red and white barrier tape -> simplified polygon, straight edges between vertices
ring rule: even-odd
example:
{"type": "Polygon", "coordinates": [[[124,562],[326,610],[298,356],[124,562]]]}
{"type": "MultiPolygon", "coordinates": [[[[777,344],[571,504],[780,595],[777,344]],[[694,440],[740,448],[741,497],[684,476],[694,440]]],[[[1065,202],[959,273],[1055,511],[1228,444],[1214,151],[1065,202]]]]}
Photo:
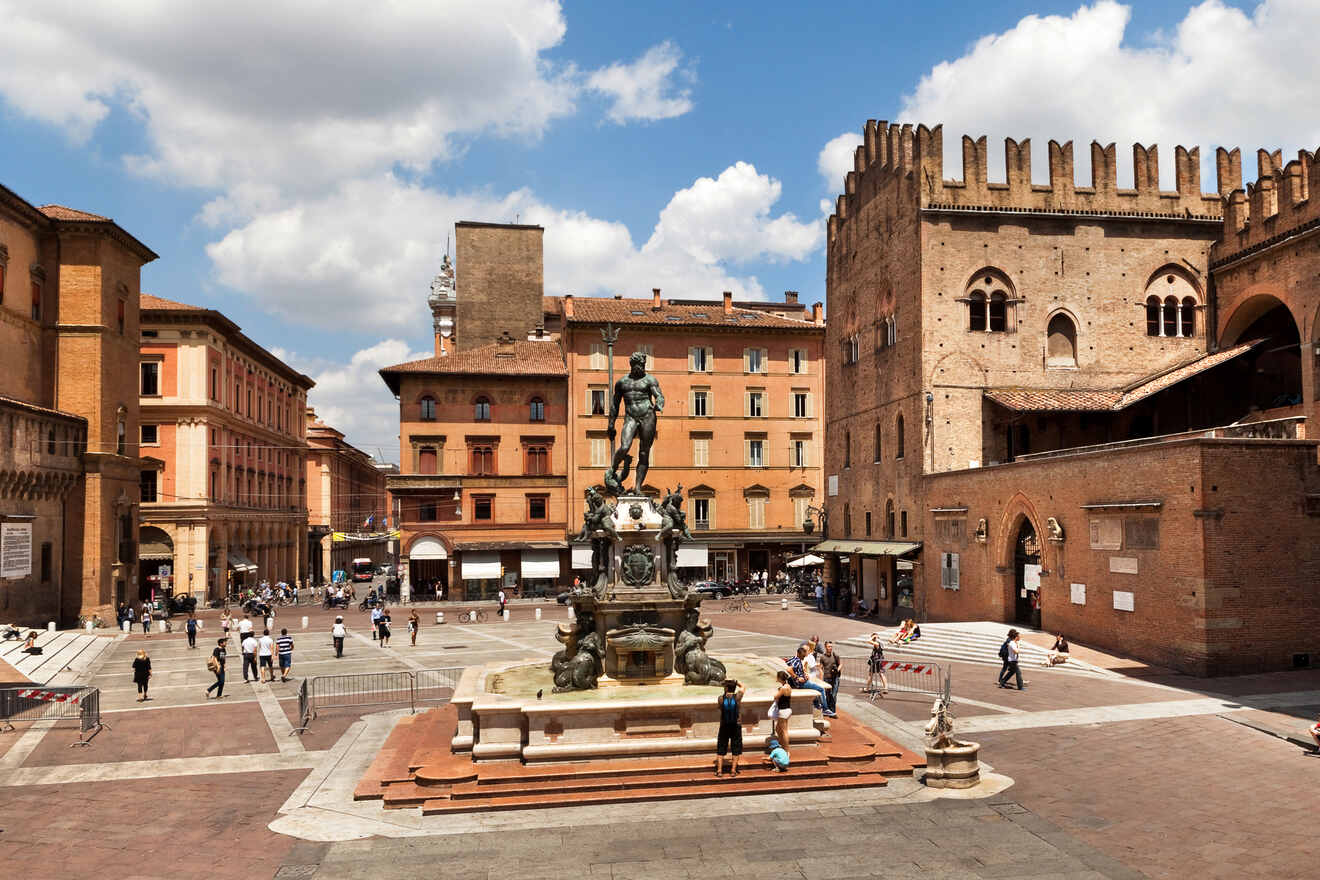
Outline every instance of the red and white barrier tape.
{"type": "Polygon", "coordinates": [[[62,703],[68,703],[76,705],[80,702],[81,697],[75,694],[33,689],[19,690],[19,697],[39,701],[62,703]]]}

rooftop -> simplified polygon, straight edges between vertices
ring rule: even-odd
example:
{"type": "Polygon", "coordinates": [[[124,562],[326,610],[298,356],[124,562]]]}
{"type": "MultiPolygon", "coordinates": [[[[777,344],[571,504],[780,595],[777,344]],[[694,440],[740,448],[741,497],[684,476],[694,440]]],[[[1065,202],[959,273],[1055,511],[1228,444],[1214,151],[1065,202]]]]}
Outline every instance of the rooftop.
{"type": "Polygon", "coordinates": [[[440,357],[431,357],[381,368],[380,374],[392,391],[398,394],[398,375],[419,373],[459,375],[548,376],[567,376],[567,369],[559,345],[548,338],[544,341],[529,341],[517,340],[491,343],[440,357]]]}
{"type": "Polygon", "coordinates": [[[41,205],[39,210],[53,219],[61,220],[78,221],[113,222],[110,218],[55,204],[41,205]]]}
{"type": "MultiPolygon", "coordinates": [[[[735,304],[727,313],[723,302],[716,300],[698,302],[662,300],[658,308],[653,305],[653,299],[644,297],[628,298],[574,297],[572,301],[572,316],[564,319],[570,323],[606,323],[654,325],[704,326],[714,328],[750,327],[768,329],[823,330],[825,326],[815,324],[809,311],[803,309],[801,318],[787,318],[756,308],[747,308],[735,304]]],[[[563,297],[546,297],[556,302],[553,309],[547,307],[547,311],[564,313],[563,297]]]]}

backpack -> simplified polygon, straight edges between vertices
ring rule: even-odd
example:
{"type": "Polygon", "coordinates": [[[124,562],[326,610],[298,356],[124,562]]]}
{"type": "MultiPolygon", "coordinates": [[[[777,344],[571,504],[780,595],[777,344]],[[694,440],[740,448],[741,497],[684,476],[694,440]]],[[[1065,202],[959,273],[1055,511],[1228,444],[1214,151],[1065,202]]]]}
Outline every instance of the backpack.
{"type": "Polygon", "coordinates": [[[206,665],[208,670],[214,674],[220,672],[220,664],[218,659],[212,654],[208,659],[206,665]]]}
{"type": "Polygon", "coordinates": [[[1007,661],[1009,656],[1008,649],[1009,641],[1007,639],[1001,646],[998,653],[1001,660],[1007,661]]]}

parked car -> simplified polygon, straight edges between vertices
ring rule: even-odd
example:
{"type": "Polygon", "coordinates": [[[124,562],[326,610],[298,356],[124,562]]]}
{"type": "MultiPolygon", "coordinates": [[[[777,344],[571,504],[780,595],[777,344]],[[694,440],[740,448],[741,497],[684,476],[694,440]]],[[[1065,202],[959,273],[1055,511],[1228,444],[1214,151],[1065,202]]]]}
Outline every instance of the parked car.
{"type": "Polygon", "coordinates": [[[696,593],[705,597],[721,599],[733,594],[733,587],[727,583],[707,580],[696,583],[689,588],[691,593],[696,593]]]}

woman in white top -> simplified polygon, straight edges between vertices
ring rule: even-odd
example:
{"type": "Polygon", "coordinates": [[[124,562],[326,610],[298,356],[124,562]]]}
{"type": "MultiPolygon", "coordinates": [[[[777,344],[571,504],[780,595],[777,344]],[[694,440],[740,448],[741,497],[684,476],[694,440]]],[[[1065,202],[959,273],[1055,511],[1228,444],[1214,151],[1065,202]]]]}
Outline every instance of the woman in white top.
{"type": "Polygon", "coordinates": [[[336,618],[335,622],[332,627],[332,636],[335,649],[335,655],[338,659],[342,657],[343,647],[346,634],[346,629],[344,625],[342,616],[336,618]]]}

